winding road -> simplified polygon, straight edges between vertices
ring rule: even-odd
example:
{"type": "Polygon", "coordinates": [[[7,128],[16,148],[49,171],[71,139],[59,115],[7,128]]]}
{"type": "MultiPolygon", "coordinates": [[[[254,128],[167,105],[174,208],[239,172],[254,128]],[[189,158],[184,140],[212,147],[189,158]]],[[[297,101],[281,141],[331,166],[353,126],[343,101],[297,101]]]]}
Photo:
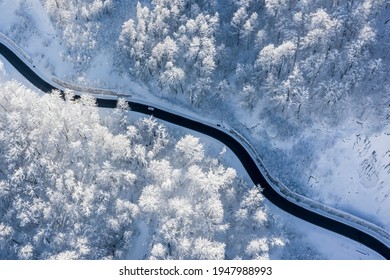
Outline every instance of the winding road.
{"type": "MultiPolygon", "coordinates": [[[[232,150],[239,159],[255,185],[260,185],[263,189],[263,195],[273,204],[283,210],[291,214],[308,222],[344,236],[354,240],[370,248],[380,254],[386,259],[390,259],[390,241],[385,238],[381,238],[374,232],[359,225],[354,225],[328,213],[324,213],[308,206],[304,206],[300,203],[292,201],[277,191],[272,181],[258,165],[248,149],[237,139],[227,131],[222,128],[216,127],[169,112],[158,108],[153,105],[134,102],[127,100],[132,111],[150,115],[162,120],[203,133],[218,140],[223,143],[232,150]],[[149,107],[153,106],[154,110],[149,107]]],[[[49,94],[52,90],[59,90],[63,94],[63,90],[37,74],[34,67],[25,62],[5,44],[0,42],[0,54],[6,59],[28,80],[39,89],[49,94]]],[[[118,96],[111,96],[97,97],[97,106],[105,108],[115,108],[117,103],[118,96]]],[[[77,94],[75,98],[80,98],[77,94]]]]}

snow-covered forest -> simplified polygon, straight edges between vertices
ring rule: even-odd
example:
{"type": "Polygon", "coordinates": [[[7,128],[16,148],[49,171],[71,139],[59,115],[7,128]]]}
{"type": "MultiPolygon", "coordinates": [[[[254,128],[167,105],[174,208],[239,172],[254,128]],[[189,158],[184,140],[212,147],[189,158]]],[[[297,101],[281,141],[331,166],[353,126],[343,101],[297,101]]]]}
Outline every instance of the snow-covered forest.
{"type": "MultiPolygon", "coordinates": [[[[157,98],[230,125],[249,139],[272,174],[294,191],[365,219],[390,231],[390,131],[390,67],[390,2],[385,0],[54,0],[0,1],[0,31],[10,37],[30,55],[39,68],[70,82],[116,89],[143,98],[157,98]]],[[[1,153],[7,154],[0,170],[1,197],[12,211],[3,211],[4,218],[1,223],[0,248],[15,258],[125,258],[124,252],[145,252],[144,258],[266,258],[272,255],[283,258],[313,258],[319,255],[305,244],[299,254],[293,249],[294,239],[289,239],[266,208],[251,208],[251,200],[262,200],[261,195],[230,168],[205,153],[200,140],[190,135],[177,135],[153,119],[128,120],[125,107],[103,117],[95,108],[88,109],[69,99],[64,106],[57,97],[39,97],[14,82],[2,85],[1,153]],[[245,242],[238,244],[230,237],[240,235],[237,231],[248,232],[245,242]],[[128,250],[135,239],[147,240],[145,247],[128,250]],[[104,234],[94,232],[92,226],[101,223],[104,234]],[[38,137],[50,139],[46,145],[32,140],[38,137]],[[39,111],[38,103],[47,102],[47,111],[39,111]],[[69,227],[71,223],[85,225],[78,230],[69,227]],[[26,212],[30,203],[36,203],[36,210],[26,212]],[[20,200],[9,200],[11,189],[20,200]],[[22,184],[23,188],[12,189],[9,184],[22,184]],[[54,198],[60,205],[48,207],[54,198]],[[11,226],[10,220],[18,220],[18,226],[11,226]],[[21,108],[29,112],[30,118],[21,113],[21,108]],[[76,197],[65,195],[74,189],[76,197]],[[38,181],[41,176],[50,186],[38,181]],[[35,183],[41,188],[30,190],[35,183]],[[42,156],[46,162],[35,161],[42,156]],[[70,230],[74,235],[63,235],[70,230]],[[48,127],[41,127],[46,120],[48,127]]],[[[93,103],[93,99],[86,98],[80,102],[93,103]]]]}
{"type": "MultiPolygon", "coordinates": [[[[275,257],[291,257],[294,246],[299,246],[300,240],[286,235],[286,228],[276,222],[274,216],[263,204],[263,196],[258,188],[246,185],[233,168],[224,166],[218,159],[207,156],[200,140],[190,134],[173,136],[165,126],[151,117],[134,119],[128,118],[128,109],[125,102],[119,102],[118,108],[111,112],[99,112],[90,96],[74,101],[70,92],[65,103],[57,94],[41,96],[16,82],[1,83],[0,98],[0,218],[0,259],[119,259],[125,258],[180,259],[269,258],[271,254],[275,257]],[[243,236],[247,239],[237,243],[236,236],[243,236]]],[[[306,258],[318,257],[314,250],[300,244],[308,252],[306,258]]]]}
{"type": "Polygon", "coordinates": [[[376,109],[379,116],[386,116],[387,106],[380,106],[389,94],[387,85],[388,59],[388,20],[390,4],[383,0],[335,0],[331,1],[257,0],[206,1],[200,0],[106,1],[100,0],[44,0],[45,8],[67,47],[66,58],[85,71],[99,49],[116,47],[114,60],[117,71],[123,71],[155,87],[160,93],[184,95],[195,106],[215,105],[224,100],[236,99],[239,106],[250,112],[266,101],[264,116],[279,120],[286,126],[309,124],[320,120],[335,123],[334,113],[341,116],[347,112],[359,115],[367,104],[376,109]],[[375,93],[377,98],[370,98],[375,93]]]}

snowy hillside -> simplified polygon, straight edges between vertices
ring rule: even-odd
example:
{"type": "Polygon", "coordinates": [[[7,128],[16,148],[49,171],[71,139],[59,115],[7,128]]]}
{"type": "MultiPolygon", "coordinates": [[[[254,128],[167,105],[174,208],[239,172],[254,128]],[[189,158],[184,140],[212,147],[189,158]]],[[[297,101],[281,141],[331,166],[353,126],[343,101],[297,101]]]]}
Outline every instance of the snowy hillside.
{"type": "MultiPolygon", "coordinates": [[[[119,1],[105,0],[21,0],[0,2],[0,31],[10,37],[32,57],[38,68],[74,83],[115,89],[145,98],[171,102],[187,110],[227,123],[250,139],[272,174],[295,192],[365,219],[390,231],[389,215],[390,173],[390,95],[389,72],[390,4],[385,0],[339,1],[251,0],[224,1],[182,0],[123,0],[119,1]]],[[[149,219],[158,214],[148,210],[149,219]]],[[[155,224],[156,229],[163,226],[155,224]]]]}
{"type": "Polygon", "coordinates": [[[2,156],[0,163],[0,239],[0,259],[144,259],[174,259],[293,258],[320,258],[319,253],[302,243],[302,239],[285,233],[286,227],[268,210],[258,189],[249,187],[237,174],[235,170],[224,166],[219,159],[208,156],[208,151],[197,137],[174,130],[175,138],[166,127],[152,118],[130,117],[124,105],[111,112],[103,112],[92,106],[95,100],[85,95],[80,101],[72,101],[71,94],[65,103],[55,94],[41,96],[14,81],[1,82],[0,101],[0,152],[2,156]],[[247,240],[237,243],[237,238],[247,240]]]}

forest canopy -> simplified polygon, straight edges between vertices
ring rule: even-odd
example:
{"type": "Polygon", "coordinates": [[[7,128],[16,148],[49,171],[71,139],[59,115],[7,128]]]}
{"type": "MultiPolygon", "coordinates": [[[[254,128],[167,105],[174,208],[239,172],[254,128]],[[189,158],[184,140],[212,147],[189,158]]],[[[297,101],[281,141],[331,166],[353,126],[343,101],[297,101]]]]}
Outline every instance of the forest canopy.
{"type": "Polygon", "coordinates": [[[171,134],[169,129],[152,117],[132,119],[123,100],[118,102],[119,106],[111,112],[103,112],[94,106],[94,98],[87,95],[75,101],[71,92],[66,93],[66,102],[56,93],[41,96],[16,82],[12,81],[1,84],[0,91],[0,218],[0,259],[121,259],[130,257],[157,259],[198,259],[269,258],[273,251],[283,256],[287,240],[283,233],[283,226],[275,223],[270,212],[266,208],[259,188],[249,186],[238,176],[233,168],[224,166],[219,159],[211,157],[207,154],[200,139],[188,134],[171,134]],[[245,241],[237,243],[235,239],[237,235],[246,235],[245,241]],[[262,246],[254,246],[255,242],[261,242],[262,246]]]}

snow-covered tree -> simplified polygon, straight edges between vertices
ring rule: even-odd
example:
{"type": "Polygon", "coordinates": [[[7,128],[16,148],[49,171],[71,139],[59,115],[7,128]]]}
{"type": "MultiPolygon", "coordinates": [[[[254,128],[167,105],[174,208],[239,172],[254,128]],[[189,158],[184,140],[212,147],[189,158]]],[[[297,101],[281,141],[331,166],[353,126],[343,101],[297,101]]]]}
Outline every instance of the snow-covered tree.
{"type": "Polygon", "coordinates": [[[175,150],[177,154],[178,158],[183,164],[187,165],[191,165],[194,163],[201,162],[204,158],[204,148],[202,143],[200,143],[199,138],[197,138],[191,135],[187,135],[181,139],[176,143],[175,150]]]}

